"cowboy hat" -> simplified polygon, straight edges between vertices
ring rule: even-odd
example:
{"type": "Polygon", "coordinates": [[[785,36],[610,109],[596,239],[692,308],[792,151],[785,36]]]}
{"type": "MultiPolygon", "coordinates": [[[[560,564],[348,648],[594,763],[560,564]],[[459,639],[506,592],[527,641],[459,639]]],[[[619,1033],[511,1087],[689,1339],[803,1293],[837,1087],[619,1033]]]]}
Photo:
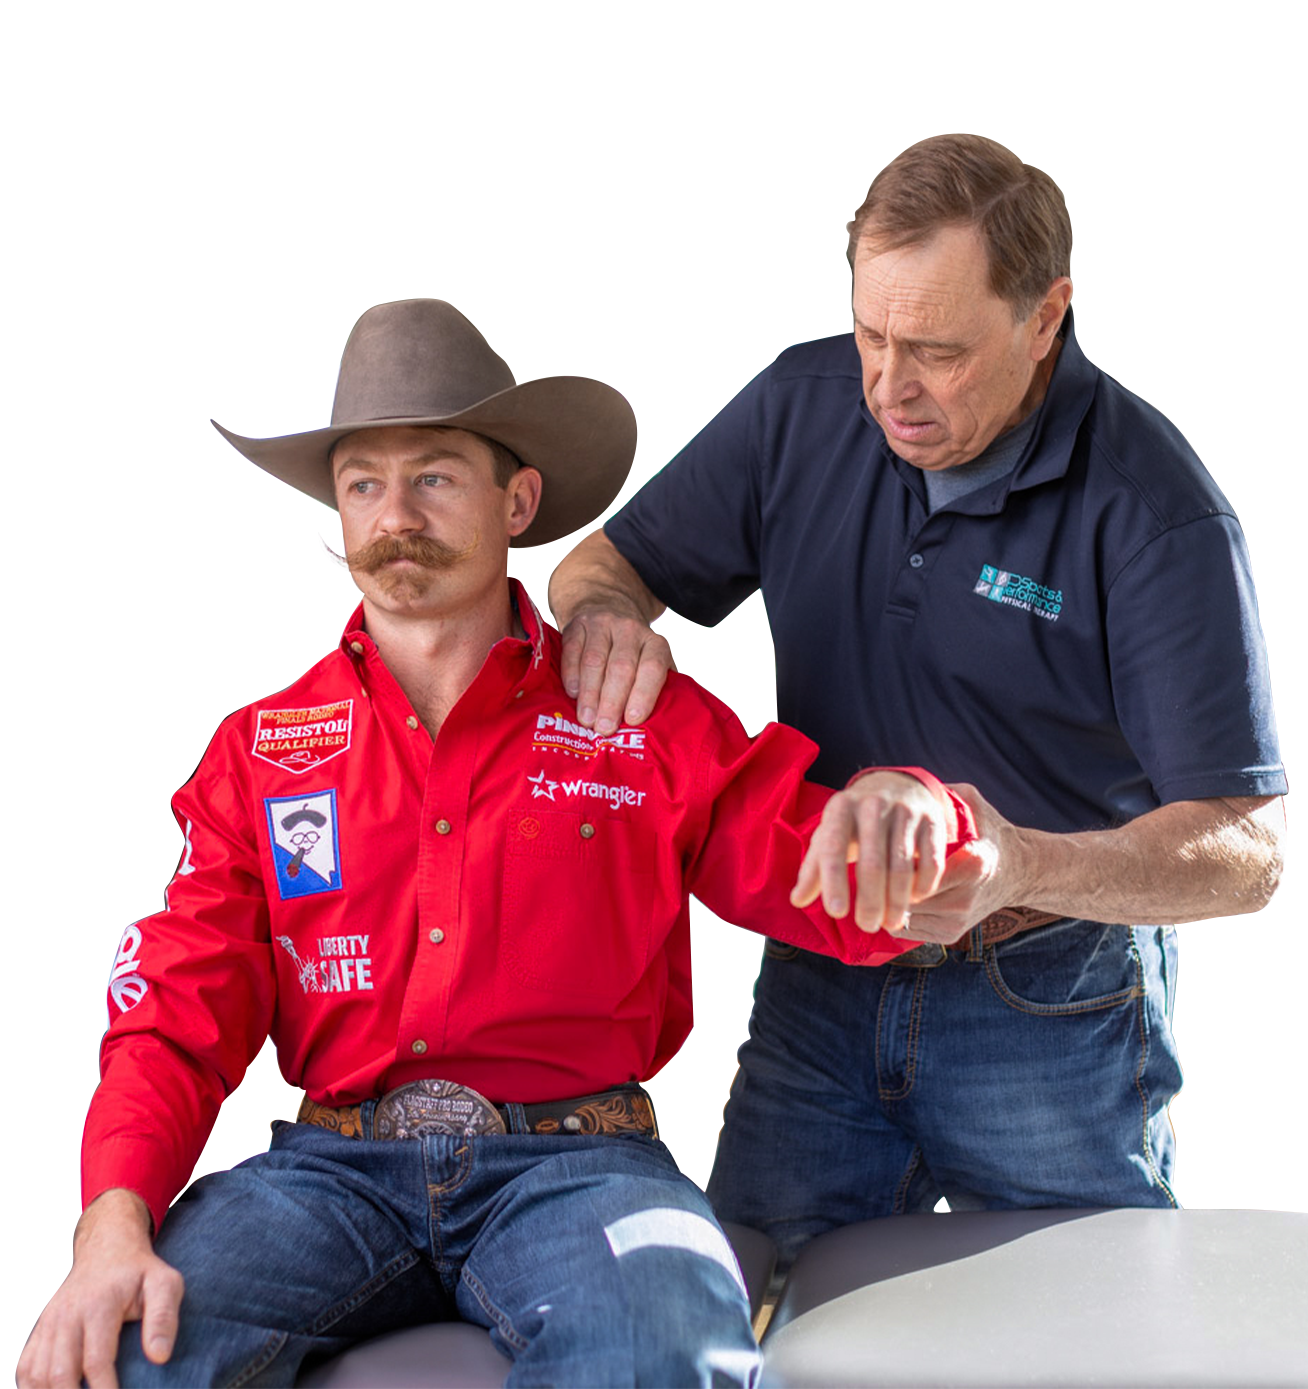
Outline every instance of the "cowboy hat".
{"type": "Polygon", "coordinates": [[[342,438],[362,429],[396,426],[454,426],[494,439],[541,472],[544,482],[538,513],[526,531],[509,542],[518,546],[542,544],[562,537],[597,517],[618,494],[634,456],[636,429],[633,411],[621,393],[595,380],[574,376],[551,377],[520,384],[472,323],[450,304],[430,298],[381,304],[366,311],[354,326],[343,351],[330,427],[262,440],[242,437],[211,421],[224,438],[259,467],[329,506],[336,506],[330,463],[331,448],[342,438]]]}

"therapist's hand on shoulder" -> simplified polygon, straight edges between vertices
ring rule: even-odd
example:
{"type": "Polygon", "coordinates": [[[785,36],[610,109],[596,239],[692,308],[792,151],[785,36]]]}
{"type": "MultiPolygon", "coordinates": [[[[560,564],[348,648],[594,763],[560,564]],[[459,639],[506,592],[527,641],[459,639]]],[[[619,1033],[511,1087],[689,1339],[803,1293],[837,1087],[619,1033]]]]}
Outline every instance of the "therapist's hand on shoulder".
{"type": "Polygon", "coordinates": [[[582,609],[563,627],[561,672],[565,690],[577,700],[578,721],[605,736],[623,725],[640,724],[650,716],[669,672],[676,669],[668,642],[639,617],[598,609],[582,609]]]}

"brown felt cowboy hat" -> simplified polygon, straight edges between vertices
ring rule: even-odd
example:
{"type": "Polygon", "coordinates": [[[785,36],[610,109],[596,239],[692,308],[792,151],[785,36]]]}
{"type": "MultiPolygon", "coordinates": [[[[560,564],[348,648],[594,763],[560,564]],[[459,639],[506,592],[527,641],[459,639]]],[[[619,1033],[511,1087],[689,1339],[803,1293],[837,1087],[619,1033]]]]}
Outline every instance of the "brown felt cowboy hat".
{"type": "Polygon", "coordinates": [[[454,426],[497,440],[544,476],[540,508],[530,527],[510,544],[537,545],[562,537],[597,517],[617,495],[635,455],[636,428],[633,411],[621,393],[593,379],[569,376],[551,377],[520,384],[472,323],[450,304],[428,298],[382,304],[366,311],[354,327],[343,351],[330,427],[266,439],[243,438],[212,422],[236,449],[266,471],[328,505],[336,506],[329,458],[335,442],[361,429],[395,426],[454,426]]]}

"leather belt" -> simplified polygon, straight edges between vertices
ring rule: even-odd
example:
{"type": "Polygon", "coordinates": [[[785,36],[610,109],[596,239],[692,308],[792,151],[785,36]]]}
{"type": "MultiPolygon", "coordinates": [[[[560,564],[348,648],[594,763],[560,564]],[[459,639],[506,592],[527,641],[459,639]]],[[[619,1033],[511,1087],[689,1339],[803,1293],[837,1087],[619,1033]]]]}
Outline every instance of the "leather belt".
{"type": "Polygon", "coordinates": [[[995,911],[981,921],[978,925],[947,947],[934,942],[925,942],[891,961],[896,966],[933,967],[943,963],[948,958],[947,951],[964,952],[969,950],[979,929],[981,947],[994,945],[1019,933],[1062,919],[1059,915],[1025,907],[1007,907],[995,911]]]}
{"type": "MultiPolygon", "coordinates": [[[[1059,914],[1041,911],[1027,907],[1005,907],[990,914],[979,923],[982,945],[991,945],[1007,939],[1020,932],[1048,924],[1063,918],[1059,914]]],[[[966,937],[957,946],[962,947],[966,942],[966,937]]]]}
{"type": "MultiPolygon", "coordinates": [[[[571,1099],[525,1104],[508,1103],[497,1105],[469,1087],[438,1079],[424,1079],[393,1089],[376,1102],[372,1114],[371,1137],[377,1141],[440,1134],[457,1136],[505,1133],[599,1135],[638,1133],[657,1140],[658,1130],[651,1099],[640,1085],[628,1084],[606,1091],[571,1099]]],[[[345,1137],[366,1137],[362,1103],[332,1108],[304,1097],[297,1120],[328,1129],[345,1137]]]]}

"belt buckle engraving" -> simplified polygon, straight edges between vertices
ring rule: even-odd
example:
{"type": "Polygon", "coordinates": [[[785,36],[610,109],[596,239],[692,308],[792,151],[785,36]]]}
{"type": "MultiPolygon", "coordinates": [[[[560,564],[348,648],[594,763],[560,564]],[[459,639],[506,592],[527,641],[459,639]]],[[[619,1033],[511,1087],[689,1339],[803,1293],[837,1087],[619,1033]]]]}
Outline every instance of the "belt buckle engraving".
{"type": "Polygon", "coordinates": [[[375,1139],[398,1139],[435,1134],[457,1136],[507,1133],[501,1114],[488,1099],[469,1087],[445,1080],[425,1079],[393,1089],[379,1101],[373,1114],[373,1130],[375,1139]]]}

